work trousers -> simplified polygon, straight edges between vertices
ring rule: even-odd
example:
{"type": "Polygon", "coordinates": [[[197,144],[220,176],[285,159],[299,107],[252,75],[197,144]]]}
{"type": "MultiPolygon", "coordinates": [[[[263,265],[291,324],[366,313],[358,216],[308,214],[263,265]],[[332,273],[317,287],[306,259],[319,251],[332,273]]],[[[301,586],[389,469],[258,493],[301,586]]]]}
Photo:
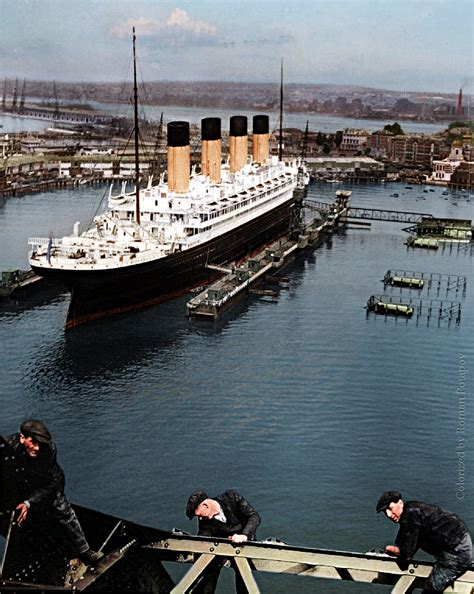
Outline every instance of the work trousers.
{"type": "Polygon", "coordinates": [[[422,594],[432,594],[444,592],[446,588],[466,571],[472,563],[472,541],[468,532],[463,539],[452,551],[439,553],[436,557],[436,561],[422,594]]]}
{"type": "Polygon", "coordinates": [[[75,513],[65,495],[63,494],[58,494],[55,498],[52,506],[47,513],[53,517],[58,522],[63,533],[65,542],[69,545],[71,554],[76,555],[83,553],[89,549],[89,545],[75,513]]]}

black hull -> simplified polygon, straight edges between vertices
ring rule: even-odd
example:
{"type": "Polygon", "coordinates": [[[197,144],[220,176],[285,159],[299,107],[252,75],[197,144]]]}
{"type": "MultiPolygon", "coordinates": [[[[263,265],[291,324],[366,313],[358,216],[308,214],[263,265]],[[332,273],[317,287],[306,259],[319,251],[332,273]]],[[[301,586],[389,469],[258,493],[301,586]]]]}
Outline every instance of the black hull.
{"type": "Polygon", "coordinates": [[[205,266],[209,264],[223,264],[243,258],[288,231],[290,215],[294,202],[293,197],[281,206],[204,244],[183,252],[178,252],[167,257],[127,268],[84,272],[80,271],[72,272],[31,267],[36,273],[66,286],[71,293],[71,297],[66,324],[66,328],[71,328],[102,317],[110,316],[160,303],[188,292],[191,288],[211,282],[219,274],[205,266]]]}

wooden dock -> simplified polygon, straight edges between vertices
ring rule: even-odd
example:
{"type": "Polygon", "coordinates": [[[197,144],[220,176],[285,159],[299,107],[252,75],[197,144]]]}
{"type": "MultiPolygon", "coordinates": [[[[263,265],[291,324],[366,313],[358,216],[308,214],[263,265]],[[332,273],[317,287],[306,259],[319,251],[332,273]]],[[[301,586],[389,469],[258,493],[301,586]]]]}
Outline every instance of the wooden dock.
{"type": "Polygon", "coordinates": [[[287,262],[290,256],[313,245],[323,234],[332,232],[342,218],[346,216],[349,209],[348,203],[350,192],[338,192],[333,207],[320,218],[314,219],[305,226],[303,231],[295,240],[288,235],[264,247],[258,254],[250,256],[237,266],[227,267],[211,264],[207,265],[211,269],[225,273],[223,277],[192,298],[187,304],[188,316],[194,319],[205,319],[215,321],[226,311],[238,301],[251,294],[274,298],[275,290],[255,289],[256,285],[264,281],[268,277],[273,283],[275,278],[275,272],[287,262]]]}

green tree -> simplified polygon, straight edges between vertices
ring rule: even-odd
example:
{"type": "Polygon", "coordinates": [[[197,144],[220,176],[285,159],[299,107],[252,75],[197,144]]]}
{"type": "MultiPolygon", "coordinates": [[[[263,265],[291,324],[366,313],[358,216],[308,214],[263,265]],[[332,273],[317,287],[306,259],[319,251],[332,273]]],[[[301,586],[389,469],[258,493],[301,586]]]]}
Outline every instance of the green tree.
{"type": "Polygon", "coordinates": [[[473,119],[468,121],[456,121],[449,124],[448,128],[449,130],[453,128],[470,128],[473,132],[474,130],[474,123],[473,119]]]}
{"type": "Polygon", "coordinates": [[[337,131],[335,135],[335,145],[339,148],[340,145],[342,141],[343,133],[342,131],[337,131]]]}
{"type": "Polygon", "coordinates": [[[318,146],[322,146],[325,144],[326,140],[326,136],[320,132],[318,132],[316,139],[316,143],[318,146]]]}
{"type": "Polygon", "coordinates": [[[327,142],[325,142],[323,148],[323,153],[326,155],[330,154],[331,150],[331,145],[327,142]]]}
{"type": "Polygon", "coordinates": [[[395,122],[393,124],[389,124],[385,126],[384,125],[384,130],[388,131],[394,134],[395,135],[404,135],[404,132],[399,123],[395,122]]]}

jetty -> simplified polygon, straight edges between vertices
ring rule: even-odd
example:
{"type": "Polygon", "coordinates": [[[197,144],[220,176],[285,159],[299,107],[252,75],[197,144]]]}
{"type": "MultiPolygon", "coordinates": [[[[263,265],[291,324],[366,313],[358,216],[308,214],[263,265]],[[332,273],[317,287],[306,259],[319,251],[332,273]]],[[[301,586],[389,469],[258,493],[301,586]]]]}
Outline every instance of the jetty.
{"type": "Polygon", "coordinates": [[[208,268],[224,272],[225,276],[206,288],[187,303],[188,316],[195,319],[199,318],[215,321],[237,301],[251,294],[269,297],[273,297],[277,294],[274,290],[256,289],[257,284],[267,281],[273,284],[278,283],[275,273],[288,262],[290,256],[315,244],[322,235],[333,231],[347,214],[349,209],[350,191],[340,190],[336,192],[334,203],[324,210],[321,218],[315,218],[303,225],[300,214],[294,215],[298,220],[297,224],[298,232],[288,234],[267,246],[257,254],[253,254],[237,266],[229,268],[208,264],[208,268]]]}

